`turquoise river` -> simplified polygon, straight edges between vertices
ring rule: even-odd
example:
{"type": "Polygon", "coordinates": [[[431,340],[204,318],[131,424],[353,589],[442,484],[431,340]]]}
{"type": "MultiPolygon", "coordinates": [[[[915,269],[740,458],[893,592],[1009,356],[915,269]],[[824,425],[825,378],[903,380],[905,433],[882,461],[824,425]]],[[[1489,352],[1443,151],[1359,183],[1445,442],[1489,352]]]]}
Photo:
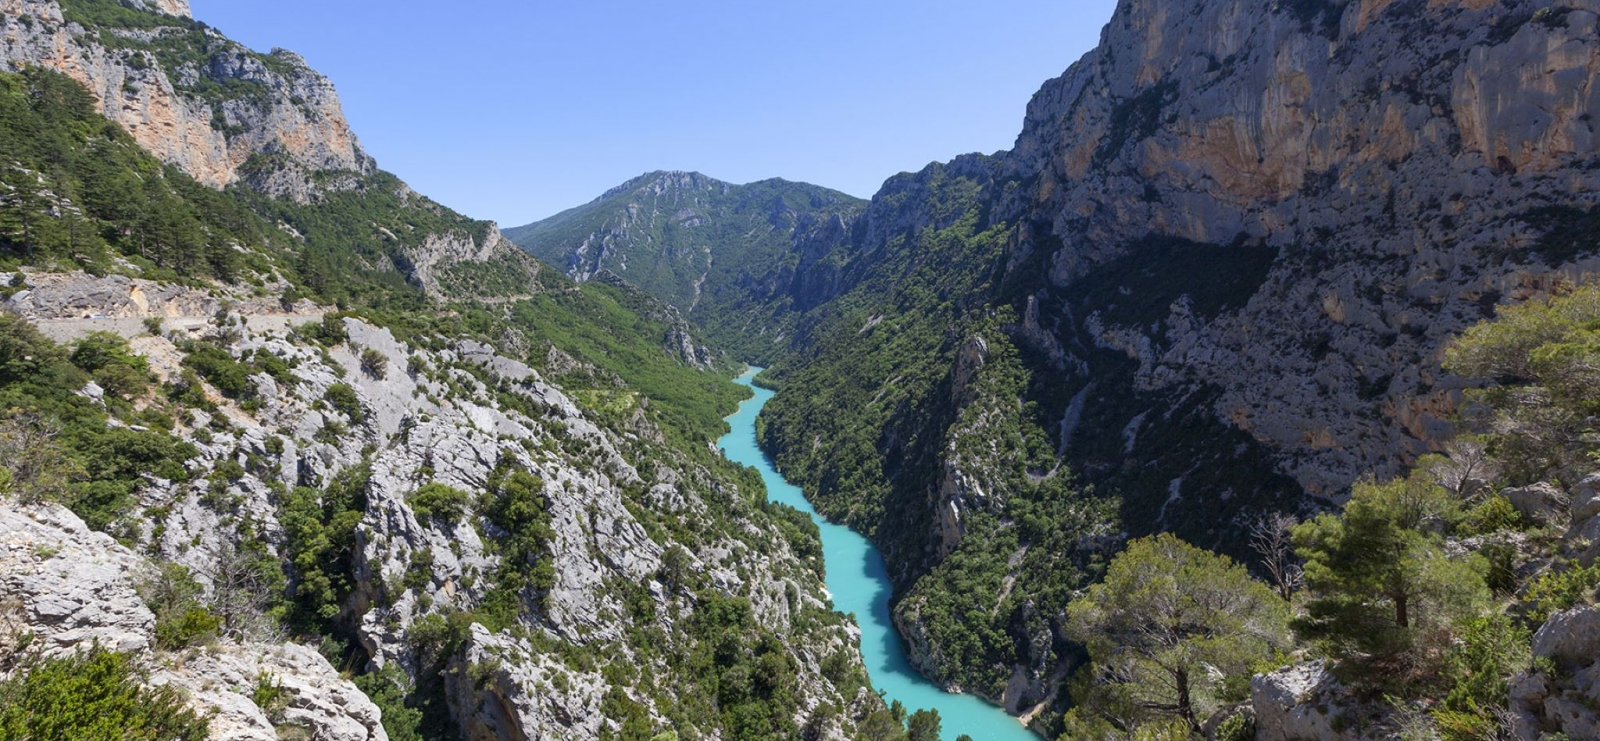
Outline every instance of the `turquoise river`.
{"type": "Polygon", "coordinates": [[[771,500],[790,505],[810,515],[820,528],[826,566],[826,585],[832,596],[835,609],[856,615],[862,634],[861,651],[874,687],[889,701],[898,700],[909,710],[936,709],[943,720],[941,738],[951,741],[965,733],[977,741],[1041,741],[1039,737],[1002,710],[974,696],[946,693],[919,675],[907,662],[902,642],[890,619],[889,601],[891,590],[882,555],[867,539],[845,527],[825,522],[807,501],[802,490],[784,480],[757,445],[754,422],[773,392],[751,386],[751,379],[760,369],[751,369],[737,381],[752,388],[756,396],[742,404],[737,413],[727,419],[733,430],[717,443],[727,459],[759,470],[771,500]]]}

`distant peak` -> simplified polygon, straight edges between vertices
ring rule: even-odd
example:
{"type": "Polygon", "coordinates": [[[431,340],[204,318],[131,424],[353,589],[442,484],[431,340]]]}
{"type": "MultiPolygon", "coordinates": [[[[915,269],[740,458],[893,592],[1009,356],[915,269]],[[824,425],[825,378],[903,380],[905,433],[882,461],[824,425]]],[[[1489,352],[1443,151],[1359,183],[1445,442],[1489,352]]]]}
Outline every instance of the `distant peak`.
{"type": "Polygon", "coordinates": [[[624,193],[644,188],[654,188],[658,193],[668,190],[726,188],[728,184],[698,172],[686,171],[652,171],[632,179],[602,194],[596,201],[602,201],[624,193]]]}
{"type": "Polygon", "coordinates": [[[176,17],[187,18],[193,18],[189,0],[123,0],[123,4],[136,9],[153,11],[176,17]]]}

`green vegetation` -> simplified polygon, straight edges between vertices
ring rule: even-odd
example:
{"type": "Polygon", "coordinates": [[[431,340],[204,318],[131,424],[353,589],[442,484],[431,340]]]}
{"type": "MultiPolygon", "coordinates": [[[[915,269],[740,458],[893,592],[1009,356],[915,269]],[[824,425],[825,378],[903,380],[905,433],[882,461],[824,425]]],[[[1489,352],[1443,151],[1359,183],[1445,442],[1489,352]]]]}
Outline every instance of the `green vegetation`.
{"type": "Polygon", "coordinates": [[[554,535],[549,523],[548,503],[544,491],[544,482],[532,474],[515,469],[504,460],[491,477],[483,508],[486,519],[502,533],[494,542],[495,550],[501,558],[501,565],[494,577],[492,590],[484,597],[480,612],[487,627],[498,630],[511,626],[524,611],[525,600],[531,595],[544,592],[554,586],[555,575],[549,551],[554,535]]]}
{"type": "Polygon", "coordinates": [[[728,185],[703,176],[650,173],[618,188],[594,202],[531,225],[507,230],[506,235],[541,259],[563,270],[577,262],[590,274],[598,267],[614,273],[658,299],[679,308],[717,343],[750,363],[773,361],[783,349],[781,336],[792,335],[797,315],[785,295],[802,262],[800,246],[841,245],[849,233],[840,225],[865,209],[866,203],[841,193],[811,185],[772,180],[744,185],[728,185]],[[598,242],[607,238],[606,263],[597,267],[598,248],[592,246],[582,258],[574,253],[587,242],[598,242]],[[660,190],[654,186],[665,179],[677,184],[660,190]],[[617,224],[630,224],[619,233],[617,224]],[[751,291],[752,282],[763,286],[751,291]]]}
{"type": "Polygon", "coordinates": [[[96,373],[130,392],[144,381],[142,366],[131,360],[123,343],[104,336],[92,336],[71,353],[47,339],[22,318],[0,312],[0,467],[9,471],[9,488],[25,501],[56,500],[69,507],[93,527],[105,529],[130,507],[132,492],[142,484],[145,473],[176,481],[189,478],[183,462],[197,454],[193,447],[159,431],[112,425],[112,418],[136,419],[138,415],[127,400],[112,396],[102,405],[78,393],[96,373]],[[74,358],[89,367],[74,365],[74,358]]]}
{"type": "Polygon", "coordinates": [[[363,466],[344,470],[323,491],[297,486],[280,503],[278,517],[285,534],[287,555],[296,578],[284,617],[290,626],[304,633],[330,635],[338,632],[335,620],[344,601],[353,589],[353,582],[356,528],[365,509],[371,470],[363,466]]]}
{"type": "Polygon", "coordinates": [[[1250,675],[1267,667],[1289,646],[1289,605],[1232,560],[1193,547],[1169,534],[1134,541],[1111,562],[1104,580],[1071,605],[1068,615],[1069,636],[1085,645],[1093,663],[1073,687],[1079,705],[1068,717],[1069,734],[1089,738],[1103,736],[1114,728],[1130,728],[1175,717],[1195,733],[1227,697],[1230,689],[1247,685],[1250,675]]]}
{"type": "Polygon", "coordinates": [[[155,633],[159,647],[169,650],[215,641],[223,621],[211,612],[201,598],[204,591],[186,567],[172,563],[162,563],[157,573],[143,580],[139,585],[140,596],[156,617],[155,633]]]}
{"type": "Polygon", "coordinates": [[[203,741],[209,737],[209,721],[188,709],[186,700],[174,687],[144,687],[145,674],[129,655],[112,652],[96,646],[86,651],[47,659],[29,651],[10,658],[11,664],[0,669],[15,672],[10,678],[0,680],[0,737],[36,741],[203,741]]]}
{"type": "MultiPolygon", "coordinates": [[[[240,187],[216,192],[154,162],[119,128],[94,114],[86,92],[61,76],[32,72],[0,76],[0,159],[20,164],[0,176],[0,270],[20,266],[114,272],[265,297],[279,278],[289,283],[285,307],[305,297],[341,310],[295,331],[294,340],[327,350],[349,341],[343,322],[349,316],[387,327],[409,346],[442,351],[461,339],[483,342],[542,371],[604,428],[640,480],[616,479],[635,518],[667,552],[660,579],[672,593],[663,604],[640,584],[607,584],[633,617],[622,647],[572,647],[540,630],[544,596],[554,581],[550,496],[534,473],[502,465],[482,492],[426,484],[408,498],[423,521],[477,526],[501,567],[463,577],[489,588],[473,611],[426,614],[433,596],[422,592],[411,635],[423,672],[408,678],[391,669],[355,678],[380,706],[393,739],[449,738],[457,731],[444,700],[443,671],[475,621],[506,632],[579,671],[601,671],[616,688],[603,703],[628,738],[718,735],[746,739],[796,736],[800,697],[793,645],[835,645],[846,635],[843,618],[789,594],[793,620],[784,632],[758,623],[748,601],[712,589],[690,554],[733,542],[756,554],[787,547],[812,562],[781,575],[811,590],[822,569],[815,525],[792,509],[766,503],[758,477],[717,457],[708,446],[746,391],[728,382],[734,366],[714,352],[711,371],[683,348],[705,342],[663,304],[624,284],[600,280],[580,286],[516,252],[484,265],[440,268],[440,285],[473,285],[447,306],[424,294],[412,259],[437,238],[485,240],[488,228],[410,192],[388,174],[311,173],[316,183],[339,184],[308,205],[274,200],[240,187]],[[653,511],[648,493],[663,482],[709,505],[693,518],[653,511]],[[608,652],[670,669],[658,677],[602,660],[608,652]],[[656,728],[638,698],[649,697],[669,721],[656,728]]],[[[190,574],[168,564],[140,590],[156,617],[160,648],[177,650],[251,634],[262,611],[349,671],[364,664],[350,621],[358,569],[358,529],[367,513],[370,470],[362,465],[292,489],[267,476],[291,431],[267,437],[266,454],[240,446],[203,471],[182,435],[213,447],[232,437],[233,404],[250,414],[267,403],[254,380],[264,373],[290,392],[297,383],[289,360],[236,344],[238,319],[224,311],[204,340],[180,341],[182,368],[158,390],[147,366],[116,336],[92,335],[68,348],[54,345],[21,319],[0,313],[0,481],[11,497],[61,502],[130,545],[163,544],[167,505],[131,512],[150,476],[184,483],[193,474],[211,482],[194,490],[237,535],[237,552],[211,554],[224,585],[203,595],[190,574]],[[282,563],[265,549],[268,538],[229,492],[252,473],[266,484],[282,530],[282,563]],[[82,393],[91,379],[107,392],[100,399],[82,393]]],[[[129,11],[112,1],[76,0],[65,8],[78,21],[102,25],[101,41],[128,58],[181,66],[229,49],[201,25],[129,11]],[[147,28],[150,23],[178,29],[150,42],[111,39],[109,28],[147,28]]],[[[461,362],[406,364],[405,372],[445,384],[451,397],[482,382],[490,402],[543,419],[549,412],[534,390],[461,362]]],[[[316,399],[330,418],[315,440],[343,443],[367,415],[349,378],[316,399]]],[[[554,425],[528,453],[582,466],[601,461],[593,441],[554,425]]],[[[432,553],[417,552],[412,573],[381,586],[378,608],[403,588],[426,592],[432,553]]],[[[829,657],[827,672],[848,700],[867,682],[847,652],[829,657]]],[[[373,350],[354,347],[362,374],[379,379],[402,370],[373,350]]],[[[265,675],[254,688],[236,688],[268,707],[281,704],[281,686],[265,675]]],[[[254,92],[243,88],[185,90],[206,99],[250,99],[254,92]]],[[[265,154],[246,164],[246,176],[291,164],[265,154]]],[[[932,728],[926,715],[906,720],[921,741],[932,728]]],[[[67,738],[96,738],[78,727],[67,738]]],[[[6,278],[0,291],[26,287],[6,278]]]]}
{"type": "MultiPolygon", "coordinates": [[[[530,364],[548,372],[568,391],[618,391],[611,378],[622,378],[628,389],[648,399],[655,419],[671,440],[687,450],[703,446],[694,443],[720,436],[727,428],[723,418],[733,413],[749,392],[727,381],[733,376],[731,366],[711,374],[689,366],[665,350],[673,325],[661,314],[660,304],[633,289],[605,282],[589,282],[572,290],[548,291],[512,305],[505,323],[592,367],[593,371],[582,368],[562,372],[551,367],[543,347],[530,352],[530,364]]],[[[614,408],[598,403],[600,397],[591,397],[586,409],[602,420],[617,424],[639,407],[631,401],[614,408]]]]}
{"type": "Polygon", "coordinates": [[[100,116],[93,97],[80,85],[64,75],[31,67],[19,74],[0,73],[0,268],[33,265],[84,269],[98,274],[116,269],[114,259],[126,260],[148,277],[184,283],[203,275],[231,281],[251,271],[269,272],[275,250],[267,246],[273,230],[227,195],[205,187],[142,150],[124,130],[100,116]]]}
{"type": "Polygon", "coordinates": [[[1443,537],[1423,529],[1431,523],[1451,524],[1458,518],[1459,502],[1448,492],[1420,475],[1382,485],[1359,483],[1341,515],[1324,515],[1294,530],[1296,549],[1305,561],[1306,585],[1314,596],[1295,628],[1305,638],[1323,642],[1325,650],[1349,666],[1361,666],[1403,681],[1409,669],[1422,663],[1417,654],[1422,636],[1433,635],[1476,618],[1487,609],[1491,598],[1484,577],[1488,564],[1478,557],[1451,558],[1443,551],[1443,537]]]}
{"type": "MultiPolygon", "coordinates": [[[[135,10],[114,0],[63,0],[60,4],[65,21],[83,24],[101,45],[124,57],[135,70],[144,69],[153,61],[164,71],[180,93],[196,97],[215,107],[226,101],[245,100],[259,107],[271,105],[275,98],[272,88],[263,81],[216,75],[211,69],[213,59],[229,55],[258,64],[282,76],[291,77],[296,71],[288,62],[274,55],[259,54],[226,39],[202,22],[148,11],[135,10]],[[129,30],[147,32],[142,34],[118,33],[129,30]]],[[[227,133],[227,126],[218,116],[212,126],[227,133]]]]}
{"type": "Polygon", "coordinates": [[[407,502],[419,520],[425,521],[434,520],[449,526],[459,524],[470,509],[472,502],[472,494],[434,481],[420,487],[407,498],[407,502]]]}

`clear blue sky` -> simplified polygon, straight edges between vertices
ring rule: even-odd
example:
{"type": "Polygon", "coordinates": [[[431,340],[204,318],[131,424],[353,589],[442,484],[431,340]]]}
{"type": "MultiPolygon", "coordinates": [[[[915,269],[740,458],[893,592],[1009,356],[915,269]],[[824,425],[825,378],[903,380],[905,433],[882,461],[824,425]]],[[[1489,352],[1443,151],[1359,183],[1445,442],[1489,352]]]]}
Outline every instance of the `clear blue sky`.
{"type": "Polygon", "coordinates": [[[774,4],[745,0],[607,0],[434,2],[357,0],[191,0],[196,17],[255,49],[291,48],[332,78],[366,150],[416,189],[468,215],[515,226],[576,206],[643,172],[661,169],[695,170],[736,183],[783,176],[870,197],[886,177],[967,152],[1007,149],[1019,132],[1027,101],[1045,80],[1057,76],[1095,43],[1115,4],[1114,0],[820,0],[774,4]]]}

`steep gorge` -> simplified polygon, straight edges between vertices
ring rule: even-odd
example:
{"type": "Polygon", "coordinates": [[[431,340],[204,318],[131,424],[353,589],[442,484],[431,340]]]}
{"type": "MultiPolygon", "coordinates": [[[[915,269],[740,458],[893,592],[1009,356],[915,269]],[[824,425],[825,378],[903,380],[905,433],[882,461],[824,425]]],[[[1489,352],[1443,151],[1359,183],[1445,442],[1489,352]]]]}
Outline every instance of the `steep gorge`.
{"type": "Polygon", "coordinates": [[[210,716],[211,735],[247,738],[767,738],[801,735],[842,740],[883,705],[865,683],[849,620],[831,610],[814,562],[815,529],[794,510],[765,504],[759,482],[710,451],[740,397],[731,362],[673,309],[615,280],[578,285],[512,246],[491,223],[471,220],[416,193],[360,151],[328,82],[287,52],[257,55],[188,17],[184,2],[18,1],[4,5],[4,69],[0,71],[0,309],[0,584],[0,691],[10,692],[48,662],[86,650],[125,651],[141,683],[176,686],[184,703],[210,716]]]}
{"type": "Polygon", "coordinates": [[[1176,2],[1131,0],[1120,3],[1097,48],[1035,95],[1013,150],[989,157],[972,155],[888,180],[839,245],[794,283],[828,288],[796,321],[793,343],[765,377],[781,390],[769,407],[762,441],[825,514],[868,532],[885,549],[898,582],[897,615],[922,671],[1020,710],[1050,698],[1077,654],[1061,637],[1064,604],[1126,536],[1162,531],[1242,556],[1247,526],[1268,511],[1311,512],[1340,502],[1357,476],[1391,476],[1448,439],[1464,382],[1439,370],[1442,343],[1495,309],[1595,275],[1593,221],[1600,167],[1593,125],[1600,60],[1596,4],[1414,0],[1176,2]]]}

